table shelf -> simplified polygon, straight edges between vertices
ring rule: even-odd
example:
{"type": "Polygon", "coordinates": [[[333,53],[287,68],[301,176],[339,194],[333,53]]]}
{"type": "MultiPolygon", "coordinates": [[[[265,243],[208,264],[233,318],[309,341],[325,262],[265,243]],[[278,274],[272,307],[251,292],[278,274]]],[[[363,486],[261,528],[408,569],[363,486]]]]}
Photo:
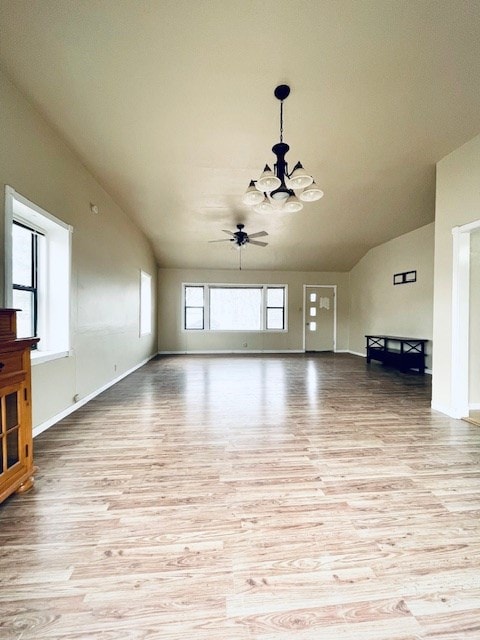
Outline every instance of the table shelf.
{"type": "Polygon", "coordinates": [[[405,337],[382,335],[365,335],[366,339],[367,363],[376,360],[387,366],[391,366],[396,368],[403,372],[411,370],[415,370],[420,374],[425,374],[425,345],[429,339],[424,339],[405,337]]]}

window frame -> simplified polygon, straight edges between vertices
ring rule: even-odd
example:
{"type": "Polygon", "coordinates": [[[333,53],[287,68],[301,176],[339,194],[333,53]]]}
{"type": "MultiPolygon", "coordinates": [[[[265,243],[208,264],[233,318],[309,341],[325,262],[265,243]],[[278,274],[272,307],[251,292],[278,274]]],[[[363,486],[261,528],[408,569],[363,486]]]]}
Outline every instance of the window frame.
{"type": "Polygon", "coordinates": [[[140,268],[139,287],[139,337],[151,335],[153,331],[152,314],[153,303],[152,286],[152,275],[140,268]]]}
{"type": "Polygon", "coordinates": [[[183,303],[182,305],[183,309],[182,326],[184,331],[205,331],[206,319],[206,297],[205,286],[202,284],[182,284],[183,303]],[[187,316],[187,309],[199,309],[199,308],[203,310],[202,317],[202,327],[196,328],[186,328],[187,316]],[[187,305],[186,294],[186,288],[201,288],[203,292],[203,305],[187,305]]]}
{"type": "MultiPolygon", "coordinates": [[[[23,291],[32,293],[33,304],[32,305],[32,327],[33,331],[32,336],[37,338],[38,332],[38,291],[39,269],[39,257],[38,236],[44,236],[45,234],[30,226],[19,221],[15,216],[12,221],[12,231],[14,225],[23,228],[31,233],[31,252],[30,279],[31,285],[23,285],[14,283],[12,274],[12,287],[13,291],[23,291]]],[[[36,349],[38,344],[34,344],[31,349],[36,349]]],[[[12,259],[13,257],[13,239],[12,241],[12,259]]]]}
{"type": "Polygon", "coordinates": [[[288,284],[254,284],[232,283],[197,283],[187,282],[182,284],[182,332],[225,333],[288,333],[288,284]],[[210,289],[261,289],[261,329],[210,329],[210,289]],[[195,306],[195,308],[203,308],[203,328],[186,328],[186,291],[187,287],[195,287],[203,289],[203,307],[195,306]],[[269,308],[282,308],[278,307],[267,306],[268,295],[267,295],[268,289],[283,289],[283,325],[282,329],[275,328],[271,329],[267,328],[267,312],[269,308]]]}
{"type": "Polygon", "coordinates": [[[12,231],[14,220],[31,229],[43,237],[37,248],[39,259],[37,266],[38,270],[37,325],[37,337],[41,338],[36,351],[31,353],[32,365],[71,355],[71,321],[70,314],[72,239],[73,227],[54,216],[18,193],[12,187],[5,185],[4,250],[4,306],[11,308],[13,304],[12,231]]]}
{"type": "MultiPolygon", "coordinates": [[[[265,326],[269,325],[268,324],[268,313],[269,309],[282,309],[282,319],[283,329],[276,329],[279,331],[284,331],[286,326],[286,287],[280,286],[267,286],[267,289],[265,293],[265,326]],[[283,306],[271,305],[268,304],[268,289],[279,289],[283,291],[283,306]]],[[[269,331],[273,331],[275,329],[266,329],[269,331]]]]}

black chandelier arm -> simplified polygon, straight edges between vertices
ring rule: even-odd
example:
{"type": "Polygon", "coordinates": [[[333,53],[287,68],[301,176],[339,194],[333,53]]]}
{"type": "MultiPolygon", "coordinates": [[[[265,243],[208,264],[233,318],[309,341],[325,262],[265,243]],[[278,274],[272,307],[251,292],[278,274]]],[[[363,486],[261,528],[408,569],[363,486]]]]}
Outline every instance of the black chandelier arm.
{"type": "Polygon", "coordinates": [[[281,181],[284,185],[284,178],[286,174],[288,178],[288,164],[285,158],[286,153],[289,151],[289,145],[285,143],[281,142],[276,144],[272,147],[272,151],[275,155],[277,159],[275,166],[277,176],[281,181]]]}
{"type": "Polygon", "coordinates": [[[281,101],[280,108],[280,143],[283,143],[283,101],[281,101]]]}

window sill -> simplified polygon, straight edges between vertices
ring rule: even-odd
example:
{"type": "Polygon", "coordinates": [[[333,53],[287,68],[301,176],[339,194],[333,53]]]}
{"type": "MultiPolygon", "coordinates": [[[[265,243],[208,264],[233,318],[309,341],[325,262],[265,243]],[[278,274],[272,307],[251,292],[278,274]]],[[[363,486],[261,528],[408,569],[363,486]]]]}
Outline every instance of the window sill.
{"type": "Polygon", "coordinates": [[[237,333],[241,334],[250,333],[264,334],[283,333],[288,333],[288,329],[223,329],[182,329],[182,332],[189,333],[208,333],[212,334],[219,333],[237,333]]]}
{"type": "Polygon", "coordinates": [[[70,355],[70,351],[53,352],[41,351],[31,351],[31,365],[33,366],[54,360],[67,357],[70,355]]]}

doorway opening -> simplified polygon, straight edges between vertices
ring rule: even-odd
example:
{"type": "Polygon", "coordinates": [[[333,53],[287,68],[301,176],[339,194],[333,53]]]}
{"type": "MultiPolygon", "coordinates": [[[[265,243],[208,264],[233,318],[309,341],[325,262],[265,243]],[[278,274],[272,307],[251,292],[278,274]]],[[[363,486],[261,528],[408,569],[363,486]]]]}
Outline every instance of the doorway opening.
{"type": "Polygon", "coordinates": [[[453,229],[453,284],[452,293],[453,297],[452,340],[452,396],[454,417],[466,419],[480,425],[480,327],[477,320],[480,315],[480,220],[453,229]]]}

